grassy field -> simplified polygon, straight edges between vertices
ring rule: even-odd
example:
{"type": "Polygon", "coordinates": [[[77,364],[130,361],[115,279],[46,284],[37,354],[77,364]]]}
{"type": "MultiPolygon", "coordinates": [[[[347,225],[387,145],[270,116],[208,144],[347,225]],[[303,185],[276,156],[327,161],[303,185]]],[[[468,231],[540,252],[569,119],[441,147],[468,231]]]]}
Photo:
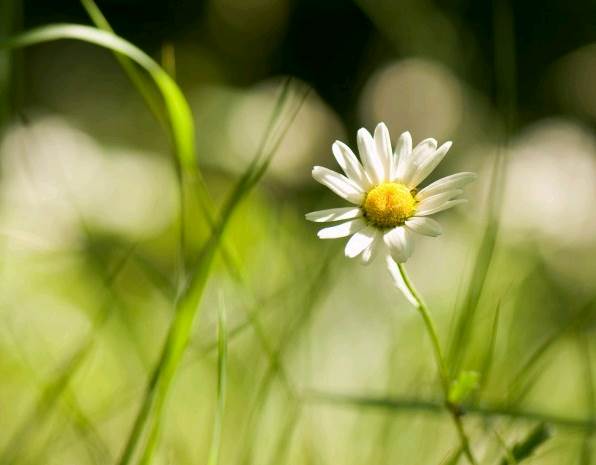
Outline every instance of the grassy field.
{"type": "Polygon", "coordinates": [[[593,3],[554,1],[545,6],[498,0],[492,2],[255,0],[57,2],[0,0],[0,464],[172,464],[299,465],[354,464],[588,465],[596,463],[596,136],[596,35],[593,3]],[[415,253],[399,268],[406,280],[396,283],[382,256],[365,266],[344,256],[345,240],[319,241],[318,226],[305,220],[306,212],[349,205],[310,178],[313,164],[340,171],[332,154],[333,141],[342,140],[356,151],[359,127],[373,131],[381,120],[387,124],[394,148],[400,134],[410,130],[415,144],[428,137],[454,142],[447,157],[421,186],[456,172],[475,172],[478,179],[464,189],[468,203],[437,214],[444,233],[437,238],[418,236],[415,253]]]}

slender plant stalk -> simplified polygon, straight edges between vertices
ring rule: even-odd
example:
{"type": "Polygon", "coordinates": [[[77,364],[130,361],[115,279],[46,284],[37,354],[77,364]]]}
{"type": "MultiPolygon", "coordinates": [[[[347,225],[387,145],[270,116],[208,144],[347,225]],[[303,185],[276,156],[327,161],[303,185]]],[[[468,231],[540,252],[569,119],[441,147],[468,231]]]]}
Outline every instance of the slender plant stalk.
{"type": "Polygon", "coordinates": [[[223,295],[220,295],[220,301],[217,332],[218,338],[218,357],[217,400],[214,424],[210,449],[208,457],[208,465],[218,465],[219,461],[221,447],[222,427],[225,404],[227,377],[227,355],[228,335],[226,327],[225,306],[223,295]]]}
{"type": "MultiPolygon", "coordinates": [[[[590,352],[591,351],[590,342],[587,334],[580,334],[578,340],[580,352],[583,356],[586,403],[586,409],[590,414],[591,418],[596,417],[596,387],[593,380],[593,370],[594,364],[590,352]]],[[[585,431],[584,439],[582,442],[580,453],[580,465],[589,465],[592,463],[593,451],[595,449],[594,440],[594,430],[585,431]]]]}
{"type": "MultiPolygon", "coordinates": [[[[428,399],[415,398],[362,396],[315,391],[306,391],[305,398],[315,401],[361,408],[381,408],[401,412],[430,413],[434,414],[442,412],[444,408],[444,403],[428,399]]],[[[538,411],[513,409],[507,405],[491,404],[480,405],[472,403],[463,405],[462,409],[469,415],[475,415],[486,421],[492,421],[499,418],[514,420],[534,421],[547,423],[562,428],[570,430],[577,430],[585,432],[596,431],[596,418],[589,416],[577,418],[547,414],[538,411]]]]}
{"type": "Polygon", "coordinates": [[[435,358],[439,373],[444,396],[445,405],[451,416],[456,427],[464,453],[471,465],[477,465],[477,462],[472,452],[469,439],[464,429],[460,412],[457,406],[452,404],[448,399],[450,382],[449,377],[449,373],[440,344],[436,327],[427,307],[413,285],[407,274],[403,264],[398,264],[398,267],[405,284],[412,295],[416,303],[416,308],[419,312],[424,322],[426,330],[431,341],[435,358]]]}
{"type": "MultiPolygon", "coordinates": [[[[279,131],[270,135],[273,141],[271,149],[256,156],[236,184],[226,203],[221,210],[221,217],[215,225],[210,238],[204,245],[188,285],[178,301],[175,317],[170,327],[160,360],[146,389],[145,397],[119,464],[128,465],[131,461],[141,439],[145,434],[148,438],[141,454],[140,464],[147,465],[152,461],[158,442],[167,395],[176,372],[189,340],[193,322],[198,313],[199,305],[216,251],[220,248],[224,233],[232,215],[239,204],[255,186],[264,173],[304,101],[305,95],[298,99],[298,104],[293,107],[287,122],[279,131]]],[[[289,80],[279,98],[279,103],[272,113],[277,116],[286,101],[290,85],[289,80]]]]}

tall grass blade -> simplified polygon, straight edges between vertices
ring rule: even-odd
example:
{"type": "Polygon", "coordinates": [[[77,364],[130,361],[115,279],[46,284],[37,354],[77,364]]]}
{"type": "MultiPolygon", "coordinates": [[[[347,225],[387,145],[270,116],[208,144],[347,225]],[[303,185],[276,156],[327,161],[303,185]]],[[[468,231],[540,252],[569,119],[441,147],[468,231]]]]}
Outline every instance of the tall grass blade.
{"type": "Polygon", "coordinates": [[[500,208],[500,200],[503,181],[503,163],[502,154],[498,154],[493,166],[493,173],[489,190],[489,207],[487,223],[477,254],[475,262],[472,270],[471,279],[463,304],[460,310],[455,329],[450,341],[448,352],[448,363],[452,376],[458,373],[461,369],[462,360],[467,347],[471,331],[479,305],[479,301],[486,284],[496,245],[498,232],[498,216],[500,208]]]}
{"type": "Polygon", "coordinates": [[[501,145],[498,150],[493,169],[489,191],[487,224],[473,268],[471,280],[448,352],[448,364],[453,375],[461,370],[461,365],[475,318],[481,296],[486,283],[497,241],[499,226],[499,219],[505,179],[504,171],[505,159],[504,152],[509,148],[509,141],[515,125],[517,109],[517,74],[515,58],[515,35],[512,10],[508,0],[493,0],[494,42],[494,66],[496,85],[496,105],[503,117],[504,123],[501,145]]]}
{"type": "MultiPolygon", "coordinates": [[[[185,276],[186,228],[185,224],[186,214],[186,199],[184,186],[188,184],[197,196],[200,207],[211,228],[214,224],[214,213],[209,194],[199,172],[195,175],[191,172],[185,170],[180,178],[180,206],[181,214],[180,241],[181,261],[182,265],[181,276],[185,276]]],[[[125,55],[116,53],[118,60],[133,84],[139,91],[152,111],[161,122],[165,121],[162,115],[160,102],[156,98],[155,94],[143,74],[139,73],[130,58],[125,55]]],[[[276,104],[256,155],[255,160],[264,153],[264,145],[271,136],[272,129],[286,100],[289,87],[289,80],[285,81],[282,93],[276,104]]],[[[96,26],[100,29],[110,32],[114,32],[112,28],[93,0],[81,0],[83,6],[96,26]]],[[[175,58],[173,45],[165,43],[162,49],[162,56],[163,68],[175,80],[175,58]]],[[[239,266],[234,262],[233,255],[228,251],[228,247],[225,243],[221,246],[225,263],[233,277],[240,277],[239,266]]]]}
{"type": "Polygon", "coordinates": [[[241,202],[258,183],[287,130],[285,127],[272,149],[261,158],[261,163],[253,161],[237,182],[224,206],[219,220],[214,226],[210,237],[202,248],[196,267],[192,270],[188,285],[183,291],[177,304],[174,319],[169,329],[161,356],[148,384],[141,407],[119,463],[125,465],[130,462],[144,431],[148,430],[148,441],[141,455],[143,463],[150,463],[157,443],[157,439],[162,422],[163,409],[171,384],[189,340],[194,321],[200,308],[200,303],[216,252],[221,243],[229,221],[241,202]],[[154,418],[149,418],[152,413],[154,418]]]}
{"type": "Polygon", "coordinates": [[[217,404],[214,423],[213,432],[208,461],[207,465],[218,465],[221,446],[221,439],[223,418],[225,407],[225,401],[227,377],[227,353],[228,347],[225,311],[225,307],[222,296],[220,300],[220,305],[218,323],[218,359],[217,404]]]}
{"type": "MultiPolygon", "coordinates": [[[[579,337],[579,348],[583,360],[586,400],[586,410],[592,417],[596,417],[596,387],[594,384],[593,360],[590,352],[591,350],[590,341],[587,334],[581,334],[579,337]]],[[[594,446],[594,431],[590,431],[585,433],[580,452],[580,465],[591,465],[594,446]]]]}
{"type": "Polygon", "coordinates": [[[473,394],[473,398],[477,399],[480,395],[482,391],[489,381],[493,365],[499,322],[501,302],[498,302],[495,309],[495,312],[491,327],[490,336],[480,367],[480,376],[479,385],[477,391],[473,394]]]}

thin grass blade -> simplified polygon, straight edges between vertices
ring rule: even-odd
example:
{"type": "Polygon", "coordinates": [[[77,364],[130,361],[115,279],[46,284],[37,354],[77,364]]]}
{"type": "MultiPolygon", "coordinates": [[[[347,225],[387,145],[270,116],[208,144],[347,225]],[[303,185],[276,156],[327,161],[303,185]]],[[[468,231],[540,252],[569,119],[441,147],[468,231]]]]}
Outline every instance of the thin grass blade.
{"type": "Polygon", "coordinates": [[[512,448],[500,462],[500,465],[510,465],[513,458],[514,464],[520,463],[531,457],[537,448],[549,439],[553,434],[545,423],[540,423],[529,432],[524,439],[515,444],[512,448]]]}
{"type": "MultiPolygon", "coordinates": [[[[586,409],[592,417],[596,417],[596,387],[594,384],[594,378],[593,374],[594,368],[589,337],[586,333],[579,336],[579,349],[582,356],[584,368],[584,381],[586,397],[586,409]]],[[[594,431],[590,431],[585,433],[580,452],[580,465],[591,465],[594,447],[594,431]]]]}
{"type": "MultiPolygon", "coordinates": [[[[354,408],[380,408],[398,411],[425,412],[431,414],[444,414],[444,406],[442,402],[435,400],[399,397],[383,397],[361,396],[311,391],[304,394],[304,399],[311,402],[318,402],[348,406],[354,408]]],[[[462,411],[467,415],[472,415],[487,419],[503,417],[504,418],[537,421],[542,423],[555,425],[564,428],[585,431],[596,431],[596,418],[588,416],[587,418],[574,418],[547,414],[537,411],[517,409],[484,403],[480,405],[474,404],[462,404],[462,411]]]]}
{"type": "Polygon", "coordinates": [[[222,297],[220,301],[218,324],[218,366],[217,399],[213,432],[208,461],[208,465],[218,465],[221,446],[221,441],[223,418],[225,407],[225,401],[227,377],[227,352],[228,348],[225,305],[222,297]]]}
{"type": "MultiPolygon", "coordinates": [[[[151,462],[154,453],[162,422],[163,409],[173,379],[189,341],[193,324],[199,312],[201,299],[207,282],[215,255],[221,243],[229,221],[243,199],[247,197],[263,175],[280,142],[276,141],[273,148],[262,160],[261,164],[251,163],[237,182],[228,199],[223,206],[220,218],[214,226],[210,237],[201,250],[196,268],[192,272],[188,284],[177,303],[175,316],[169,330],[160,359],[149,381],[141,407],[119,463],[125,465],[130,462],[144,432],[147,431],[147,441],[141,455],[141,462],[147,464],[151,462]]],[[[280,135],[280,140],[285,134],[287,128],[280,135]]]]}
{"type": "Polygon", "coordinates": [[[464,447],[460,446],[458,448],[453,451],[442,461],[440,465],[457,465],[460,459],[463,455],[463,448],[464,447]]]}
{"type": "Polygon", "coordinates": [[[490,336],[480,367],[480,377],[478,389],[473,395],[473,399],[478,399],[482,391],[487,384],[490,378],[493,365],[499,322],[501,303],[498,301],[495,311],[491,327],[490,336]]]}

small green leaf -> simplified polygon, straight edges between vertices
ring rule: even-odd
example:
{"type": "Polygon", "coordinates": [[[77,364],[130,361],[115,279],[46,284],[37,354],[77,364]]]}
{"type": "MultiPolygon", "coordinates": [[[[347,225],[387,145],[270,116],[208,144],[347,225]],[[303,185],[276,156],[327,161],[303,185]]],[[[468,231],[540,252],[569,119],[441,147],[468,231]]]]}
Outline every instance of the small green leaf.
{"type": "MultiPolygon", "coordinates": [[[[528,433],[526,437],[512,447],[510,454],[517,464],[528,458],[534,453],[536,449],[551,437],[552,433],[549,427],[544,423],[539,423],[528,433]]],[[[507,456],[501,460],[501,465],[507,465],[508,463],[507,456]]]]}
{"type": "Polygon", "coordinates": [[[457,379],[452,382],[449,391],[448,399],[451,404],[459,404],[466,400],[471,393],[479,387],[479,376],[478,372],[472,371],[461,371],[457,379]]]}

